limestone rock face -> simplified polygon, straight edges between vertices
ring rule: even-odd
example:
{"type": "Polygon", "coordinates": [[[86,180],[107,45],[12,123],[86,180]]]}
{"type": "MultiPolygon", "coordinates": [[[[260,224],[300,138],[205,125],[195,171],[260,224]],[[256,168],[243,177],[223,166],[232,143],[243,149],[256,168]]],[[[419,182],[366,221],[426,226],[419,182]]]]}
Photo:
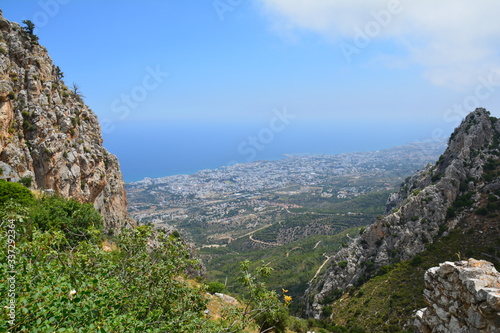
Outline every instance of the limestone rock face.
{"type": "Polygon", "coordinates": [[[86,106],[78,92],[68,88],[63,82],[59,69],[52,62],[46,49],[38,44],[36,36],[29,36],[19,24],[10,22],[4,18],[0,11],[0,167],[3,177],[16,181],[26,177],[32,178],[32,188],[44,190],[50,189],[67,198],[71,197],[83,202],[91,203],[104,216],[105,228],[108,232],[118,231],[124,224],[133,223],[128,216],[126,208],[127,202],[119,164],[116,157],[107,152],[103,147],[100,127],[96,115],[86,106]]]}
{"type": "Polygon", "coordinates": [[[483,168],[491,159],[498,160],[500,136],[500,124],[484,108],[478,108],[467,117],[451,136],[448,148],[435,165],[430,165],[405,181],[399,191],[390,196],[387,206],[387,215],[370,226],[357,238],[331,258],[329,265],[325,272],[314,280],[306,292],[306,315],[319,319],[326,300],[334,298],[350,287],[362,283],[373,275],[378,268],[398,261],[411,259],[425,249],[426,244],[432,243],[457,225],[461,212],[455,212],[452,205],[456,199],[466,193],[473,194],[470,200],[476,202],[485,186],[500,188],[500,183],[485,183],[483,179],[483,168]]]}
{"type": "Polygon", "coordinates": [[[468,259],[468,261],[452,262],[445,262],[428,270],[425,275],[426,288],[424,292],[427,307],[416,312],[414,325],[418,332],[451,332],[500,332],[500,275],[491,263],[481,260],[468,259]]]}

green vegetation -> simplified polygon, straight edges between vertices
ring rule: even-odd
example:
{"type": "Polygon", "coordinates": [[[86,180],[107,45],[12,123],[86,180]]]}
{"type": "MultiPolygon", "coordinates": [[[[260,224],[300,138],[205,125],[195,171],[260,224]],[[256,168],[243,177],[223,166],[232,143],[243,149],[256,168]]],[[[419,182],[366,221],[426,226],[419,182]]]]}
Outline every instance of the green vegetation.
{"type": "Polygon", "coordinates": [[[32,44],[38,44],[38,39],[40,38],[34,34],[35,24],[30,20],[24,20],[21,22],[25,25],[23,28],[24,32],[25,31],[29,38],[32,44]]]}
{"type": "Polygon", "coordinates": [[[211,293],[212,294],[218,293],[222,293],[226,288],[225,284],[217,281],[212,281],[214,282],[209,282],[207,285],[207,292],[211,293]]]}
{"type": "Polygon", "coordinates": [[[33,180],[34,179],[30,176],[25,176],[27,177],[22,177],[19,182],[19,183],[28,188],[30,188],[32,184],[33,180]]]}
{"type": "Polygon", "coordinates": [[[268,263],[274,270],[273,275],[268,278],[268,284],[271,289],[278,291],[282,288],[286,289],[294,300],[290,305],[290,311],[297,314],[302,310],[303,302],[302,297],[310,281],[314,276],[317,270],[326,259],[324,254],[331,254],[339,250],[343,243],[349,241],[348,235],[357,235],[360,228],[351,228],[337,235],[332,236],[318,235],[309,237],[283,246],[257,250],[247,250],[242,253],[236,251],[238,244],[231,243],[228,248],[204,248],[200,250],[200,254],[207,263],[207,275],[210,280],[222,282],[227,281],[227,287],[230,292],[237,294],[241,294],[239,283],[234,277],[234,272],[238,270],[239,262],[247,259],[254,263],[261,261],[268,263]]]}
{"type": "Polygon", "coordinates": [[[78,100],[80,102],[82,102],[85,97],[82,93],[80,89],[80,86],[75,83],[73,83],[71,91],[74,98],[78,100]]]}
{"type": "Polygon", "coordinates": [[[4,180],[0,180],[0,209],[6,206],[10,200],[12,200],[22,205],[29,205],[34,203],[34,198],[30,190],[20,184],[15,183],[11,183],[4,180]]]}
{"type": "Polygon", "coordinates": [[[463,254],[467,257],[482,258],[486,256],[498,266],[498,262],[493,259],[492,255],[498,255],[497,250],[500,240],[494,235],[488,239],[478,240],[482,235],[472,228],[467,231],[458,229],[436,243],[428,245],[428,249],[411,260],[381,268],[376,277],[371,279],[358,288],[354,288],[335,302],[325,304],[325,312],[332,314],[327,322],[344,326],[350,331],[356,329],[360,332],[411,332],[405,330],[405,325],[411,317],[414,310],[426,307],[423,297],[424,283],[424,274],[427,269],[445,261],[454,261],[460,259],[456,254],[463,254]]]}
{"type": "Polygon", "coordinates": [[[57,82],[58,82],[64,77],[64,73],[62,71],[59,66],[56,66],[54,70],[55,71],[56,81],[57,82]]]}
{"type": "Polygon", "coordinates": [[[29,36],[34,34],[35,24],[30,20],[23,20],[22,23],[26,25],[23,28],[29,36]]]}
{"type": "Polygon", "coordinates": [[[0,305],[3,308],[15,301],[15,321],[6,310],[0,314],[0,331],[27,332],[242,332],[244,328],[251,327],[263,329],[273,327],[275,332],[283,332],[288,319],[287,305],[290,301],[283,292],[283,302],[276,292],[267,290],[261,279],[268,277],[272,269],[264,266],[251,270],[248,262],[241,266],[241,281],[247,301],[243,308],[232,306],[224,307],[220,319],[211,319],[204,314],[208,300],[205,295],[205,287],[193,285],[187,278],[185,272],[191,267],[196,267],[199,263],[192,259],[187,247],[178,237],[154,230],[149,226],[143,226],[132,229],[123,229],[118,236],[106,238],[102,231],[102,218],[91,206],[55,196],[44,196],[37,198],[21,184],[0,181],[0,209],[1,227],[0,242],[9,245],[9,250],[0,251],[0,293],[13,296],[5,297],[0,305]]]}

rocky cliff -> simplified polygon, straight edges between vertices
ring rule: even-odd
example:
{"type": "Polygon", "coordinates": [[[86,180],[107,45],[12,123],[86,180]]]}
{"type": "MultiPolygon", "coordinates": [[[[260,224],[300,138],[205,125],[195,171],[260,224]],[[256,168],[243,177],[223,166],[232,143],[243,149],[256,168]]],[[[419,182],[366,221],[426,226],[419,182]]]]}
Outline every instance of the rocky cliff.
{"type": "Polygon", "coordinates": [[[500,332],[500,275],[490,262],[479,260],[469,259],[468,261],[452,262],[446,262],[428,270],[425,275],[426,288],[424,294],[428,307],[418,311],[416,315],[415,326],[418,332],[428,333],[433,332],[500,332]]]}
{"type": "Polygon", "coordinates": [[[46,49],[38,44],[38,38],[29,30],[5,19],[0,12],[0,171],[3,177],[15,181],[31,182],[34,189],[52,190],[64,197],[71,197],[83,202],[93,203],[94,207],[103,215],[107,232],[117,231],[126,223],[131,223],[128,217],[126,207],[126,195],[117,158],[103,149],[100,128],[96,115],[85,104],[77,88],[69,89],[62,80],[62,72],[53,63],[46,49]]]}
{"type": "Polygon", "coordinates": [[[498,167],[500,135],[500,124],[485,109],[479,108],[467,116],[450,138],[448,148],[436,164],[430,165],[405,181],[402,185],[400,191],[391,196],[387,205],[388,215],[375,222],[357,238],[331,258],[327,270],[312,282],[306,293],[306,314],[320,319],[323,306],[332,299],[339,296],[349,287],[359,285],[374,275],[377,270],[383,266],[411,258],[424,250],[427,245],[436,241],[450,230],[455,228],[463,216],[478,207],[483,191],[500,189],[500,182],[496,185],[492,172],[498,167]]]}

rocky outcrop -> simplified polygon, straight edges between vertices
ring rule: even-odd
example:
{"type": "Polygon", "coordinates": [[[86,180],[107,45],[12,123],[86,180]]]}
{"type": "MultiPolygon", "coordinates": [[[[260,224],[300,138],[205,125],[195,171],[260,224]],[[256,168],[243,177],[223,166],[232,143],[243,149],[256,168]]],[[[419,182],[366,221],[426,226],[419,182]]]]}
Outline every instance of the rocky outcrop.
{"type": "Polygon", "coordinates": [[[484,108],[479,108],[467,116],[459,127],[455,130],[450,139],[448,148],[435,165],[430,165],[405,181],[399,191],[390,197],[387,206],[387,215],[371,225],[356,239],[332,257],[326,272],[314,280],[306,292],[306,315],[320,318],[322,309],[331,299],[337,297],[350,287],[361,284],[372,276],[380,267],[412,258],[425,249],[426,245],[432,243],[451,229],[455,228],[462,215],[474,208],[485,186],[493,186],[491,182],[484,182],[483,168],[493,161],[497,161],[500,154],[499,146],[500,140],[500,124],[484,108]]]}
{"type": "Polygon", "coordinates": [[[428,307],[420,310],[416,313],[415,326],[417,331],[426,333],[435,332],[443,333],[474,332],[500,332],[500,275],[490,262],[479,260],[469,259],[468,261],[452,262],[446,262],[428,270],[425,275],[426,288],[424,294],[428,307]]]}
{"type": "Polygon", "coordinates": [[[110,232],[117,231],[126,223],[132,223],[127,214],[125,192],[118,160],[103,148],[100,127],[96,116],[83,101],[82,97],[77,88],[69,89],[62,80],[62,73],[52,62],[46,49],[38,44],[37,37],[27,32],[18,24],[7,21],[0,13],[0,170],[4,178],[9,178],[14,181],[22,179],[27,182],[31,180],[33,189],[50,189],[64,197],[71,197],[83,202],[93,203],[94,207],[104,216],[105,229],[110,232]]]}

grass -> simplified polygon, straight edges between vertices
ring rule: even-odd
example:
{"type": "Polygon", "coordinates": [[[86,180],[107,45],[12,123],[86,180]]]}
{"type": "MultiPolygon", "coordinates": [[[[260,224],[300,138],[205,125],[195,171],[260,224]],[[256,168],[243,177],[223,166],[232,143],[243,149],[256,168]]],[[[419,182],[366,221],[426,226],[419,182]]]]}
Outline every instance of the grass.
{"type": "Polygon", "coordinates": [[[385,274],[374,277],[357,289],[353,289],[331,304],[324,305],[331,306],[332,315],[329,320],[333,323],[351,328],[360,327],[367,332],[407,332],[410,328],[406,326],[414,311],[426,306],[423,296],[424,284],[424,274],[427,269],[436,266],[445,261],[457,261],[466,257],[480,259],[484,258],[497,264],[494,259],[500,252],[497,251],[500,240],[493,232],[490,238],[484,240],[478,245],[478,236],[485,236],[472,229],[459,229],[435,243],[429,245],[427,250],[418,255],[414,259],[396,264],[384,270],[385,274]]]}

